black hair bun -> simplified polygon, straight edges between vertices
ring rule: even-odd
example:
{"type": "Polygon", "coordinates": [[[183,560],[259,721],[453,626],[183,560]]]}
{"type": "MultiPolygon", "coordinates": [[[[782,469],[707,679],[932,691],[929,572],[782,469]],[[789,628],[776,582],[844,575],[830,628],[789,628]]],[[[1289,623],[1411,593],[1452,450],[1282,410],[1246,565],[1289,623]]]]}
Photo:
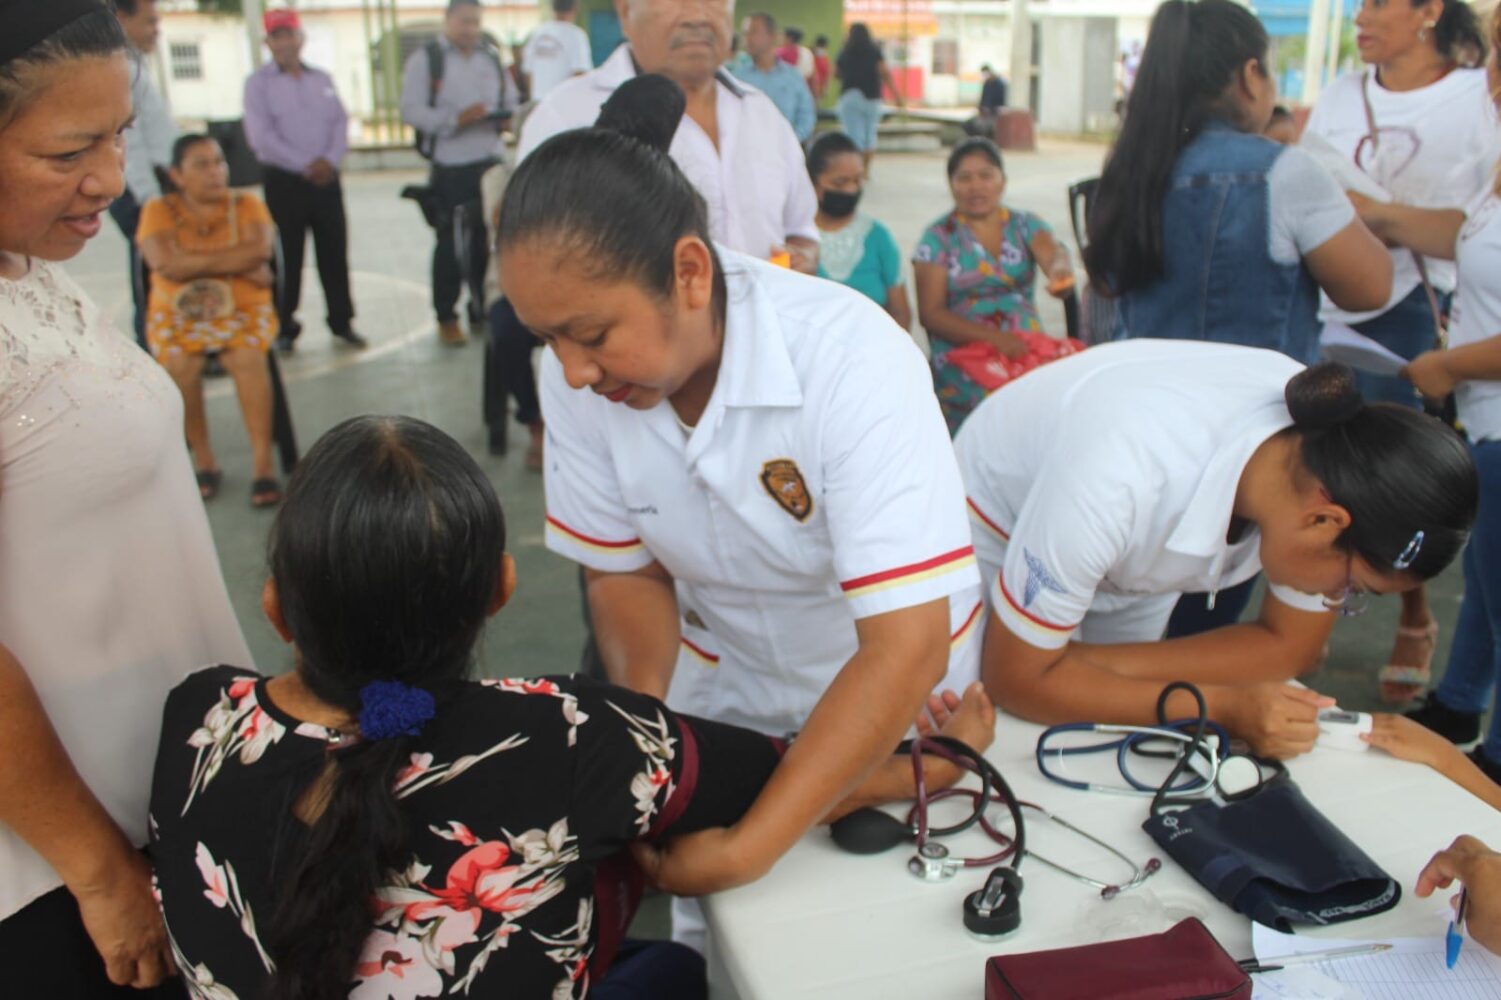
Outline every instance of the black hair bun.
{"type": "Polygon", "coordinates": [[[1366,404],[1356,383],[1353,370],[1347,366],[1336,362],[1322,362],[1306,369],[1288,381],[1285,391],[1285,402],[1296,427],[1301,430],[1323,430],[1348,421],[1358,414],[1366,404]]]}
{"type": "Polygon", "coordinates": [[[678,85],[664,76],[656,74],[646,74],[630,79],[617,88],[601,108],[594,127],[616,132],[632,138],[665,154],[669,149],[686,108],[686,96],[678,85]]]}

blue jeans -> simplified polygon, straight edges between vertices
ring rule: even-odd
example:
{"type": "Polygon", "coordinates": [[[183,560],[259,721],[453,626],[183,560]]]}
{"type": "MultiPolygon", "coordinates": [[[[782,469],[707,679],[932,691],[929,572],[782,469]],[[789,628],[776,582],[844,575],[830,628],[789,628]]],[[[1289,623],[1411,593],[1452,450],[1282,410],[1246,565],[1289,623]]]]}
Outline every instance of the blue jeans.
{"type": "Polygon", "coordinates": [[[882,115],[882,105],[880,100],[867,97],[858,90],[851,89],[843,91],[837,103],[837,109],[842,129],[863,153],[875,149],[877,137],[877,128],[882,115]]]}
{"type": "Polygon", "coordinates": [[[1253,595],[1260,573],[1247,581],[1216,592],[1214,609],[1208,608],[1208,593],[1184,593],[1175,606],[1168,624],[1165,638],[1170,639],[1197,635],[1218,628],[1238,624],[1253,595]]]}
{"type": "MultiPolygon", "coordinates": [[[[1355,330],[1385,346],[1403,358],[1410,360],[1435,347],[1437,334],[1432,311],[1424,288],[1421,284],[1383,315],[1352,326],[1355,330]]],[[[1422,402],[1414,386],[1405,379],[1395,376],[1384,376],[1356,370],[1357,384],[1368,402],[1391,402],[1421,410],[1422,402]]],[[[1440,310],[1447,312],[1451,295],[1436,291],[1440,310]]]]}
{"type": "MultiPolygon", "coordinates": [[[[1444,705],[1457,711],[1479,713],[1492,706],[1497,681],[1501,676],[1501,441],[1484,441],[1471,446],[1480,481],[1479,505],[1474,526],[1463,556],[1464,591],[1447,668],[1435,694],[1444,705]]],[[[1495,712],[1482,744],[1488,759],[1501,764],[1501,712],[1495,712]]]]}
{"type": "Polygon", "coordinates": [[[705,960],[701,955],[684,945],[672,941],[627,939],[621,943],[620,949],[603,979],[588,992],[592,1000],[704,1000],[708,996],[705,960]]]}

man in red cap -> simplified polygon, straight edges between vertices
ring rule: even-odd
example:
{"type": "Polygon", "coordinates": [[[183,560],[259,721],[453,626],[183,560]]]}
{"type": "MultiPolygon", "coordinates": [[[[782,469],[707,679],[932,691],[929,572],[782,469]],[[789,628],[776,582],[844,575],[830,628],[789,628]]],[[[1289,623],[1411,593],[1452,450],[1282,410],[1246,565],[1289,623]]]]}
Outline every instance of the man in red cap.
{"type": "Polygon", "coordinates": [[[272,60],[249,76],[244,95],[244,126],[248,142],[263,166],[265,200],[281,235],[285,268],[277,349],[290,353],[301,328],[295,315],[299,305],[305,243],[309,230],[313,236],[318,270],[326,301],[328,326],[332,334],[355,348],[367,343],[352,327],[354,314],[347,261],[347,224],[338,167],[347,151],[347,115],[330,76],[301,62],[304,39],[298,12],[286,8],[265,11],[263,25],[272,60]]]}

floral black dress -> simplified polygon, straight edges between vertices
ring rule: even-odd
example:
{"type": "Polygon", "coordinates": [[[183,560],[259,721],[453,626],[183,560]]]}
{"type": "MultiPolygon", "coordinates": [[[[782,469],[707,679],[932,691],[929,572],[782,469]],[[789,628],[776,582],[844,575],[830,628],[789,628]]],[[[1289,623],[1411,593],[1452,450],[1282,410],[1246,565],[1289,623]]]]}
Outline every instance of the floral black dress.
{"type": "MultiPolygon", "coordinates": [[[[414,830],[411,859],[372,900],[373,926],[350,981],[351,1000],[403,1000],[442,996],[572,999],[585,996],[604,971],[635,905],[629,872],[620,855],[628,842],[733,823],[749,806],[780,758],[781,744],[757,733],[676,715],[651,698],[578,677],[467,682],[411,742],[411,757],[394,784],[414,830]]],[[[165,711],[151,799],[153,857],[158,894],[183,982],[195,1000],[252,1000],[262,994],[274,964],[260,940],[307,829],[292,816],[297,799],[322,770],[331,733],[283,714],[265,695],[265,677],[236,667],[215,667],[193,674],[171,693],[165,711]]]]}

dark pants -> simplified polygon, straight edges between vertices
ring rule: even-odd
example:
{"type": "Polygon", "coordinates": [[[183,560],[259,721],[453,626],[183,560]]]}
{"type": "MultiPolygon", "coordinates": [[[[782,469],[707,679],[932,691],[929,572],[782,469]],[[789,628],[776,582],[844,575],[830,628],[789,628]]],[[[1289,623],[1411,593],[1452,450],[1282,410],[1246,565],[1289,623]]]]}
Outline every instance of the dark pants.
{"type": "Polygon", "coordinates": [[[147,304],[145,299],[149,285],[149,275],[136,242],[141,207],[128,188],[109,205],[109,213],[128,242],[132,297],[134,309],[133,328],[136,341],[144,349],[148,349],[145,334],[147,304]],[[135,280],[138,273],[142,276],[142,280],[135,280]]]}
{"type": "MultiPolygon", "coordinates": [[[[516,402],[515,416],[518,423],[529,426],[541,420],[540,402],[531,360],[531,353],[541,342],[521,323],[507,300],[501,298],[491,308],[489,316],[490,342],[487,359],[491,367],[489,385],[491,393],[508,393],[516,402]]],[[[486,423],[493,427],[498,425],[504,413],[504,396],[486,401],[486,423]]]]}
{"type": "MultiPolygon", "coordinates": [[[[1408,361],[1437,346],[1437,332],[1431,306],[1424,288],[1421,284],[1384,314],[1354,325],[1353,329],[1387,347],[1408,361]]],[[[1392,402],[1414,409],[1422,409],[1422,400],[1412,383],[1398,376],[1385,376],[1357,370],[1356,380],[1367,402],[1392,402]]],[[[1448,293],[1436,292],[1440,312],[1448,312],[1451,297],[1448,293]]]]}
{"type": "Polygon", "coordinates": [[[1214,609],[1208,609],[1208,595],[1204,593],[1184,594],[1176,605],[1170,618],[1165,638],[1180,638],[1194,635],[1237,623],[1250,601],[1260,574],[1245,582],[1216,592],[1214,609]]]}
{"type": "Polygon", "coordinates": [[[589,996],[595,1000],[702,1000],[708,996],[706,966],[703,957],[689,947],[672,941],[627,939],[622,945],[604,978],[590,989],[589,996]]]}
{"type": "Polygon", "coordinates": [[[433,304],[437,318],[441,323],[457,319],[456,305],[466,282],[470,288],[469,319],[473,325],[483,321],[483,285],[489,257],[485,225],[482,216],[481,177],[496,161],[486,160],[459,166],[433,165],[430,184],[440,208],[432,266],[433,304]],[[456,229],[461,221],[467,246],[461,249],[457,246],[456,229]]]}
{"type": "Polygon", "coordinates": [[[0,995],[17,998],[56,998],[60,1000],[182,1000],[186,995],[179,979],[174,977],[155,989],[139,991],[127,986],[116,986],[109,981],[103,962],[85,931],[75,898],[64,888],[59,888],[40,897],[0,923],[0,995]]]}
{"type": "Polygon", "coordinates": [[[335,332],[349,331],[354,314],[349,281],[347,224],[341,185],[337,178],[328,186],[317,186],[300,175],[270,167],[264,167],[264,190],[267,206],[280,234],[283,254],[283,284],[280,302],[280,329],[286,338],[295,339],[301,329],[294,316],[299,308],[306,239],[310,230],[314,243],[317,267],[327,306],[327,325],[335,332]]]}

